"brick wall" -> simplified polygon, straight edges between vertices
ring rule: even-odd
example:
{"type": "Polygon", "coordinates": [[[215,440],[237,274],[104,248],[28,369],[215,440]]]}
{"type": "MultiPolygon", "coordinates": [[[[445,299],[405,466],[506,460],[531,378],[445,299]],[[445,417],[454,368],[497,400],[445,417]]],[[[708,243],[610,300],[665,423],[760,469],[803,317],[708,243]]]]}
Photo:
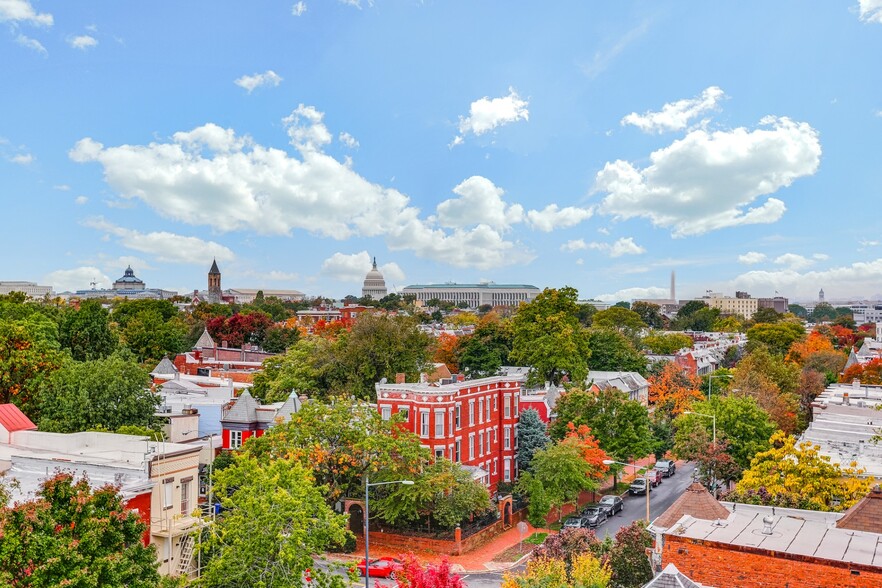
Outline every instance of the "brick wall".
{"type": "Polygon", "coordinates": [[[679,570],[694,581],[718,588],[876,588],[882,585],[882,568],[823,560],[817,558],[783,553],[666,535],[662,558],[662,566],[673,562],[679,570]]]}

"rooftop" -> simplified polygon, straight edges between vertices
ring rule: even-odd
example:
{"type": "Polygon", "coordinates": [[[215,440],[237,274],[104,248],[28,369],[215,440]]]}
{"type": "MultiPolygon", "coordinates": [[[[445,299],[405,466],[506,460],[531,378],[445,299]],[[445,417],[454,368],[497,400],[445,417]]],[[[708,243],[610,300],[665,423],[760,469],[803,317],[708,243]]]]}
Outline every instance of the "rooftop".
{"type": "Polygon", "coordinates": [[[443,384],[433,383],[405,383],[401,384],[380,382],[374,385],[377,391],[395,391],[435,394],[451,394],[465,388],[471,388],[498,383],[505,383],[514,382],[523,383],[524,376],[514,375],[512,376],[496,376],[443,384]]]}
{"type": "Polygon", "coordinates": [[[37,428],[35,424],[14,404],[0,404],[0,425],[10,433],[23,430],[32,430],[37,428]]]}
{"type": "Polygon", "coordinates": [[[689,515],[693,518],[712,521],[719,519],[726,519],[730,512],[699,483],[693,482],[679,498],[660,516],[652,522],[652,526],[658,529],[666,529],[671,527],[685,515],[689,515]]]}
{"type": "Polygon", "coordinates": [[[453,283],[433,284],[423,284],[409,285],[404,289],[529,289],[540,290],[536,286],[524,284],[498,284],[492,283],[466,284],[453,283]]]}

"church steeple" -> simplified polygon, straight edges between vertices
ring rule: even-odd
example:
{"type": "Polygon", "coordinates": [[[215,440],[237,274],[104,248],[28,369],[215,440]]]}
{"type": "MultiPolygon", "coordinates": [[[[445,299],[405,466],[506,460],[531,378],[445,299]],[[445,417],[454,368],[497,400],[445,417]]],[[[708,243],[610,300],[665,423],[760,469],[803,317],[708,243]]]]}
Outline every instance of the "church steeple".
{"type": "Polygon", "coordinates": [[[217,265],[216,260],[214,260],[208,274],[208,301],[212,303],[218,303],[222,302],[221,273],[217,265]]]}

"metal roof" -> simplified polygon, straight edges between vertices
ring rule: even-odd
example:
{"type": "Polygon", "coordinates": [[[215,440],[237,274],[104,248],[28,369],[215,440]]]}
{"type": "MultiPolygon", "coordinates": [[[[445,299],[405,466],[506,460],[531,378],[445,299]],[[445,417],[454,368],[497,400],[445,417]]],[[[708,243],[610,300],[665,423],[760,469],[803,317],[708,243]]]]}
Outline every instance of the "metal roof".
{"type": "Polygon", "coordinates": [[[24,430],[34,430],[38,428],[15,404],[0,404],[0,423],[8,432],[12,432],[24,430]]]}

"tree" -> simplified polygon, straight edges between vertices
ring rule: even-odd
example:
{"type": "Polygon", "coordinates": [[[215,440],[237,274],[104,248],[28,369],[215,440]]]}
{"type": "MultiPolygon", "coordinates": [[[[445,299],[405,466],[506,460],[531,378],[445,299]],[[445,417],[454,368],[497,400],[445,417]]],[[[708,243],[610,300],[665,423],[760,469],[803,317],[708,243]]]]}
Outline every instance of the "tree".
{"type": "Polygon", "coordinates": [[[808,315],[806,308],[800,305],[796,304],[788,304],[788,311],[798,317],[804,319],[806,319],[808,315]]]}
{"type": "Polygon", "coordinates": [[[824,373],[827,385],[838,381],[839,375],[843,370],[848,358],[846,354],[840,351],[823,351],[811,353],[804,358],[803,369],[810,369],[824,373]]]}
{"type": "Polygon", "coordinates": [[[655,405],[657,411],[661,411],[669,415],[673,418],[682,413],[693,401],[703,399],[703,394],[699,388],[701,380],[672,362],[665,362],[658,373],[649,376],[649,402],[655,405]]]}
{"type": "Polygon", "coordinates": [[[437,363],[444,363],[452,373],[457,373],[459,369],[457,356],[459,347],[459,338],[455,335],[447,333],[441,333],[435,342],[433,356],[433,361],[437,363]]]}
{"type": "Polygon", "coordinates": [[[69,361],[51,375],[41,394],[39,428],[43,430],[69,433],[93,429],[99,427],[112,431],[126,425],[147,426],[152,425],[159,397],[151,391],[149,374],[138,364],[130,354],[119,352],[107,358],[83,362],[69,361]]]}
{"type": "Polygon", "coordinates": [[[846,369],[840,380],[847,383],[858,380],[863,384],[878,385],[882,385],[882,359],[873,359],[865,364],[855,364],[846,369]]]}
{"type": "Polygon", "coordinates": [[[403,563],[400,570],[396,575],[395,580],[397,588],[466,588],[464,583],[460,576],[453,573],[447,558],[443,558],[439,564],[429,564],[423,565],[411,552],[402,556],[403,563]]]}
{"type": "Polygon", "coordinates": [[[266,403],[284,401],[293,390],[314,398],[323,399],[327,398],[330,386],[322,362],[323,358],[327,360],[332,358],[332,343],[320,337],[310,336],[298,339],[284,354],[268,358],[263,362],[263,370],[255,373],[253,379],[252,395],[266,403]]]}
{"type": "Polygon", "coordinates": [[[543,528],[546,524],[546,518],[552,507],[552,503],[542,480],[536,477],[530,471],[525,471],[520,474],[518,482],[515,488],[517,493],[528,498],[528,508],[527,519],[534,527],[543,528]]]}
{"type": "Polygon", "coordinates": [[[451,529],[471,516],[484,514],[493,508],[487,488],[481,483],[472,479],[471,474],[459,464],[440,457],[431,465],[425,467],[421,473],[415,477],[413,485],[396,485],[388,489],[386,495],[373,502],[375,514],[391,525],[414,522],[421,519],[445,529],[451,529]]]}
{"type": "Polygon", "coordinates": [[[529,303],[522,304],[513,319],[513,345],[510,357],[517,364],[532,367],[528,381],[535,383],[546,381],[558,384],[565,375],[572,382],[583,382],[587,374],[590,349],[587,336],[578,319],[577,290],[571,287],[565,287],[559,290],[547,288],[529,303]]]}
{"type": "Polygon", "coordinates": [[[821,353],[834,351],[833,345],[829,338],[816,330],[811,332],[805,339],[796,341],[791,344],[786,357],[787,361],[803,364],[806,358],[815,353],[821,353]]]}
{"type": "Polygon", "coordinates": [[[734,492],[727,496],[728,500],[753,504],[826,511],[845,511],[868,493],[874,482],[872,478],[860,477],[864,472],[856,467],[854,463],[843,466],[831,462],[830,457],[819,454],[819,447],[808,442],[797,443],[796,438],[778,430],[770,439],[771,448],[756,455],[738,483],[734,492]]]}
{"type": "Polygon", "coordinates": [[[103,308],[99,301],[88,300],[81,303],[79,310],[65,314],[59,326],[59,336],[62,347],[70,350],[71,356],[78,361],[83,361],[103,358],[108,356],[116,349],[118,341],[116,335],[110,330],[109,312],[103,308]]]}
{"type": "Polygon", "coordinates": [[[241,451],[262,460],[284,458],[297,460],[312,471],[317,484],[326,488],[326,497],[329,504],[333,504],[343,496],[359,495],[363,490],[363,476],[367,472],[374,481],[412,479],[429,460],[429,451],[421,446],[419,438],[404,429],[396,418],[385,421],[374,406],[351,399],[336,399],[328,404],[318,401],[306,402],[287,422],[274,426],[262,437],[248,440],[241,451]]]}
{"type": "Polygon", "coordinates": [[[59,351],[59,344],[54,340],[39,337],[39,330],[34,327],[43,323],[38,320],[28,319],[21,321],[0,321],[0,403],[13,403],[34,420],[39,417],[39,392],[44,381],[57,369],[62,365],[65,355],[59,351]]]}
{"type": "Polygon", "coordinates": [[[729,444],[724,433],[718,432],[718,437],[715,442],[705,428],[696,428],[692,436],[688,438],[681,438],[681,442],[689,446],[688,450],[678,447],[677,457],[694,461],[696,465],[694,476],[697,481],[713,492],[717,491],[719,483],[727,484],[738,479],[742,469],[736,462],[729,451],[729,444]],[[681,457],[686,455],[690,457],[681,457]]]}
{"type": "Polygon", "coordinates": [[[832,306],[832,305],[826,302],[819,302],[813,311],[810,318],[811,322],[820,323],[834,320],[837,316],[836,310],[832,306]]]}
{"type": "MultiPolygon", "coordinates": [[[[727,450],[741,468],[747,468],[755,454],[768,448],[768,440],[775,428],[767,413],[761,409],[754,398],[737,395],[731,395],[723,397],[714,396],[710,401],[697,402],[692,405],[692,411],[706,415],[716,415],[716,430],[718,439],[727,439],[727,450]]],[[[712,439],[713,419],[695,414],[681,414],[675,421],[675,438],[674,453],[681,459],[695,459],[712,439]]]]}
{"type": "Polygon", "coordinates": [[[156,310],[144,310],[128,318],[122,330],[122,341],[127,348],[135,354],[139,361],[159,360],[166,355],[174,355],[185,350],[186,346],[187,328],[186,323],[177,316],[167,320],[156,310]]]}
{"type": "Polygon", "coordinates": [[[764,307],[756,309],[751,318],[755,324],[766,323],[776,323],[780,321],[783,315],[774,310],[774,308],[768,307],[764,307]]]}
{"type": "Polygon", "coordinates": [[[608,551],[612,544],[611,540],[599,541],[594,531],[583,528],[564,528],[557,534],[549,535],[542,544],[533,551],[533,558],[537,560],[550,559],[564,562],[567,569],[571,568],[574,559],[583,554],[589,553],[598,558],[603,558],[608,551]]]}
{"type": "Polygon", "coordinates": [[[0,506],[0,585],[26,588],[47,588],[59,586],[126,586],[132,588],[157,588],[160,579],[154,546],[143,546],[142,540],[146,527],[136,512],[126,509],[116,489],[109,485],[92,491],[86,478],[75,480],[70,473],[58,473],[42,483],[35,500],[18,503],[12,507],[0,506]]]}
{"type": "Polygon", "coordinates": [[[761,343],[767,346],[771,353],[777,355],[784,356],[791,347],[793,343],[805,337],[805,333],[803,327],[799,324],[792,322],[783,321],[776,323],[764,323],[758,324],[747,330],[748,340],[752,343],[761,343]]]}
{"type": "Polygon", "coordinates": [[[714,324],[720,315],[720,310],[715,308],[709,308],[705,302],[698,300],[692,300],[683,305],[679,310],[676,318],[672,323],[671,327],[680,330],[705,331],[711,330],[714,324]]]}
{"type": "MultiPolygon", "coordinates": [[[[323,488],[317,485],[308,468],[295,459],[279,458],[263,461],[241,452],[234,459],[234,464],[215,474],[215,493],[220,499],[224,512],[210,528],[202,548],[207,557],[199,585],[207,587],[250,586],[270,588],[302,585],[304,573],[313,567],[313,554],[322,552],[333,546],[343,545],[351,534],[347,529],[346,516],[334,513],[323,497],[323,488]]],[[[345,583],[341,577],[335,585],[341,587],[345,583]]]]}
{"type": "Polygon", "coordinates": [[[534,409],[526,409],[519,415],[518,436],[517,445],[518,449],[517,460],[519,472],[529,471],[531,462],[536,451],[544,450],[550,442],[547,430],[547,425],[541,420],[538,412],[534,409]]]}
{"type": "Polygon", "coordinates": [[[787,432],[792,432],[797,430],[799,402],[797,394],[799,367],[795,364],[782,361],[774,356],[764,347],[758,347],[744,358],[736,367],[732,388],[738,390],[737,394],[751,396],[755,398],[760,407],[766,411],[779,428],[787,432]]]}
{"type": "Polygon", "coordinates": [[[611,574],[611,586],[615,588],[638,588],[644,585],[653,578],[653,572],[646,550],[652,546],[653,541],[644,521],[638,520],[620,529],[616,534],[614,543],[608,554],[611,574]]]}
{"type": "Polygon", "coordinates": [[[290,328],[286,326],[273,325],[266,330],[263,345],[264,350],[270,353],[284,353],[287,349],[298,341],[301,332],[296,328],[290,328]]]}
{"type": "Polygon", "coordinates": [[[647,324],[643,321],[640,315],[634,311],[616,305],[605,310],[597,312],[593,317],[592,322],[592,326],[601,328],[614,329],[618,330],[633,339],[641,330],[646,328],[647,324]]]}
{"type": "Polygon", "coordinates": [[[213,339],[221,346],[225,341],[227,347],[240,347],[244,344],[262,346],[266,332],[274,323],[269,315],[260,311],[246,313],[236,313],[229,317],[219,316],[208,320],[205,325],[213,339]]]}
{"type": "Polygon", "coordinates": [[[818,371],[808,368],[804,368],[800,374],[799,389],[799,400],[800,398],[799,410],[802,428],[805,428],[812,419],[812,404],[817,397],[825,390],[827,383],[825,375],[818,371]]]}
{"type": "Polygon", "coordinates": [[[609,371],[630,371],[645,374],[647,362],[645,356],[637,351],[629,339],[619,331],[607,328],[593,328],[588,330],[588,344],[591,350],[591,354],[588,364],[590,370],[609,371]]]}
{"type": "Polygon", "coordinates": [[[488,377],[497,374],[501,366],[507,365],[512,346],[512,337],[511,326],[508,321],[501,321],[495,313],[489,313],[482,318],[472,335],[461,338],[458,347],[459,366],[463,373],[470,378],[488,377]]]}
{"type": "Polygon", "coordinates": [[[652,333],[642,339],[641,343],[653,353],[663,355],[672,355],[681,349],[691,348],[693,344],[692,338],[681,333],[652,333]]]}
{"type": "Polygon", "coordinates": [[[591,553],[585,552],[573,557],[569,566],[562,560],[535,557],[528,562],[525,570],[517,574],[506,573],[501,584],[501,588],[606,588],[611,586],[610,582],[611,572],[607,563],[603,563],[591,553]]]}
{"type": "Polygon", "coordinates": [[[661,329],[665,327],[667,321],[660,311],[660,306],[649,302],[637,301],[631,305],[631,310],[634,311],[647,326],[653,329],[661,329]]]}

